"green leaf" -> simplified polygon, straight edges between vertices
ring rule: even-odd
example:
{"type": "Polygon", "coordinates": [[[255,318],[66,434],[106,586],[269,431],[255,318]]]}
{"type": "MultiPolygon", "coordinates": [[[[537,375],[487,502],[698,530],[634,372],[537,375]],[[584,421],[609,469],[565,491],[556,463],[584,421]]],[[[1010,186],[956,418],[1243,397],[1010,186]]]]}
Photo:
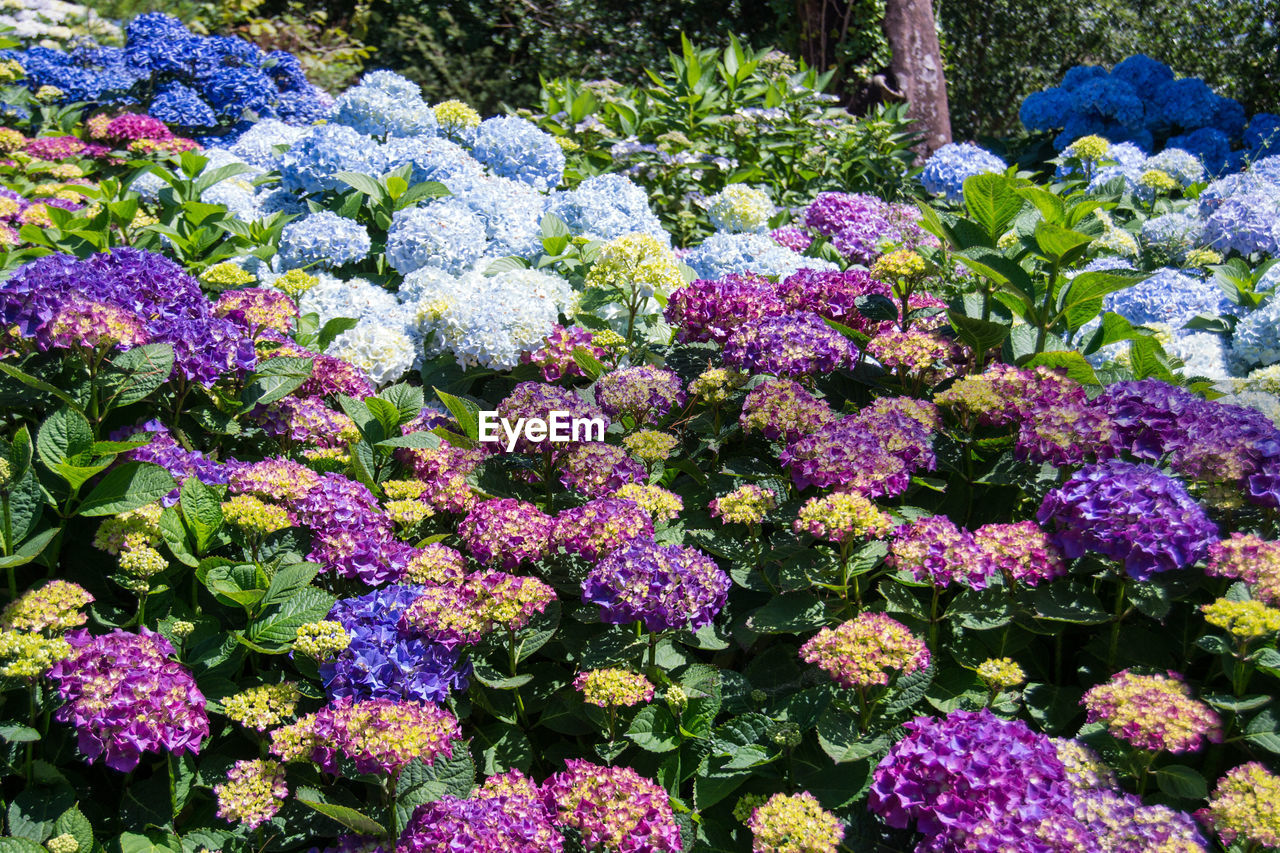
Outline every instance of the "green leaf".
{"type": "Polygon", "coordinates": [[[1047,190],[1040,187],[1029,186],[1016,188],[1014,191],[1023,198],[1029,201],[1036,207],[1044,221],[1054,224],[1061,224],[1066,219],[1065,204],[1062,198],[1047,190]]]}
{"type": "Polygon", "coordinates": [[[0,557],[0,568],[9,568],[24,565],[36,559],[53,539],[61,532],[61,528],[50,528],[35,535],[21,542],[14,553],[5,557],[0,557]]]}
{"type": "Polygon", "coordinates": [[[0,371],[28,386],[52,395],[63,402],[74,411],[82,415],[84,411],[82,407],[70,394],[3,361],[0,361],[0,371]]]}
{"type": "Polygon", "coordinates": [[[796,633],[820,627],[826,623],[826,608],[821,599],[809,592],[795,592],[776,596],[764,605],[753,612],[747,619],[747,626],[754,631],[767,634],[796,633]]]}
{"type": "Polygon", "coordinates": [[[650,704],[641,709],[626,732],[626,736],[647,752],[660,753],[672,751],[680,745],[681,739],[678,724],[666,705],[650,704]]]}
{"type": "Polygon", "coordinates": [[[383,440],[376,443],[375,446],[381,448],[399,448],[432,449],[438,448],[441,443],[441,437],[432,432],[424,431],[418,431],[406,435],[383,440]]]}
{"type": "Polygon", "coordinates": [[[420,415],[425,402],[422,388],[404,383],[399,383],[385,389],[378,394],[378,398],[391,404],[397,411],[396,427],[401,426],[410,422],[420,415]]]}
{"type": "Polygon", "coordinates": [[[10,835],[42,843],[51,837],[54,825],[59,815],[75,804],[75,795],[72,788],[64,784],[57,786],[31,786],[17,794],[8,807],[8,826],[10,835]]]}
{"type": "Polygon", "coordinates": [[[327,321],[317,334],[316,347],[320,352],[326,351],[331,343],[343,332],[353,328],[359,323],[357,319],[342,317],[335,317],[327,321]]]}
{"type": "Polygon", "coordinates": [[[400,773],[395,807],[399,826],[406,825],[414,809],[423,804],[434,801],[446,795],[465,798],[471,791],[475,782],[476,769],[469,750],[457,747],[449,759],[439,758],[430,765],[419,759],[405,766],[400,773]]]}
{"type": "Polygon", "coordinates": [[[85,499],[78,509],[80,515],[92,517],[119,514],[159,500],[176,487],[175,479],[163,468],[153,463],[132,461],[118,466],[106,474],[85,499]]]}
{"type": "Polygon", "coordinates": [[[61,408],[52,412],[40,427],[36,438],[36,450],[41,460],[48,466],[60,463],[78,465],[87,461],[93,442],[93,432],[88,420],[81,414],[71,409],[61,408]]]}
{"type": "Polygon", "coordinates": [[[864,735],[861,731],[855,714],[831,706],[818,718],[816,730],[820,746],[835,764],[858,761],[885,753],[891,744],[890,738],[884,734],[872,734],[864,735]]]}
{"type": "Polygon", "coordinates": [[[26,838],[15,837],[0,837],[0,853],[49,853],[41,844],[26,838]]]}
{"type": "Polygon", "coordinates": [[[298,627],[303,624],[324,619],[337,599],[330,594],[313,586],[304,586],[272,609],[250,623],[245,636],[253,642],[261,644],[289,644],[296,639],[298,627]]]}
{"type": "Polygon", "coordinates": [[[1042,253],[1051,260],[1065,261],[1075,253],[1088,245],[1094,239],[1089,235],[1042,220],[1035,226],[1034,237],[1042,253]]]}
{"type": "Polygon", "coordinates": [[[308,585],[317,575],[321,567],[314,563],[304,562],[282,567],[271,576],[270,582],[261,602],[262,607],[280,603],[286,600],[296,591],[308,585]]]}
{"type": "Polygon", "coordinates": [[[956,311],[948,311],[947,316],[960,339],[979,355],[991,349],[1001,346],[1010,333],[1010,328],[1005,324],[968,316],[956,311]]]}
{"type": "Polygon", "coordinates": [[[133,348],[113,358],[103,383],[105,410],[138,402],[146,398],[161,386],[171,376],[174,360],[174,351],[171,345],[166,343],[153,343],[133,348]]]}
{"type": "MultiPolygon", "coordinates": [[[[385,831],[381,824],[356,809],[345,806],[328,803],[298,795],[295,799],[300,803],[309,807],[357,833],[364,835],[377,836],[383,835],[385,831]]],[[[121,853],[135,853],[127,850],[121,853]]],[[[145,853],[143,850],[136,853],[145,853]]]]}
{"type": "Polygon", "coordinates": [[[1043,366],[1058,370],[1064,370],[1067,376],[1080,384],[1089,385],[1096,385],[1101,384],[1092,366],[1082,354],[1074,350],[1047,351],[1036,355],[1022,365],[1029,369],[1039,366],[1043,366]]]}
{"type": "Polygon", "coordinates": [[[245,388],[241,399],[242,407],[247,410],[259,405],[267,405],[283,398],[301,386],[311,375],[313,362],[313,358],[276,356],[259,363],[258,367],[245,388]]]}
{"type": "Polygon", "coordinates": [[[180,490],[180,507],[188,528],[193,536],[196,554],[203,554],[223,524],[223,514],[218,494],[211,488],[205,485],[196,477],[187,477],[180,490]]]}
{"type": "Polygon", "coordinates": [[[42,737],[37,729],[17,723],[2,723],[0,727],[0,739],[10,743],[26,743],[39,741],[42,737]]]}
{"type": "Polygon", "coordinates": [[[340,171],[333,176],[376,202],[382,200],[385,196],[385,191],[377,179],[360,173],[348,171],[340,171]]]}
{"type": "Polygon", "coordinates": [[[64,834],[68,834],[75,838],[79,846],[79,851],[86,853],[93,850],[94,842],[94,835],[91,823],[80,810],[77,805],[73,805],[60,815],[55,823],[51,835],[55,837],[64,834]]]}
{"type": "Polygon", "coordinates": [[[479,406],[473,402],[447,393],[437,388],[434,389],[437,396],[453,416],[466,437],[476,442],[479,437],[479,406]]]}
{"type": "Polygon", "coordinates": [[[1172,797],[1183,799],[1200,801],[1206,799],[1208,795],[1208,789],[1206,781],[1202,775],[1192,768],[1185,765],[1175,764],[1160,768],[1156,773],[1157,784],[1162,792],[1172,797]]]}
{"type": "Polygon", "coordinates": [[[533,760],[533,749],[528,738],[520,728],[506,723],[496,722],[477,729],[472,741],[472,747],[478,759],[477,763],[481,771],[487,776],[498,774],[514,768],[526,771],[531,767],[533,760]]]}
{"type": "Polygon", "coordinates": [[[1111,619],[1111,615],[1096,595],[1085,585],[1072,581],[1053,583],[1036,589],[1032,597],[1032,605],[1038,618],[1053,621],[1088,625],[1105,623],[1111,619]]]}
{"type": "Polygon", "coordinates": [[[966,178],[963,183],[963,199],[969,214],[986,232],[990,245],[994,246],[999,237],[1006,231],[1025,203],[1014,190],[1008,178],[1003,175],[986,173],[966,178]]]}
{"type": "Polygon", "coordinates": [[[605,373],[607,369],[589,350],[581,346],[576,346],[573,351],[572,356],[579,368],[586,374],[587,378],[593,381],[605,373]]]}

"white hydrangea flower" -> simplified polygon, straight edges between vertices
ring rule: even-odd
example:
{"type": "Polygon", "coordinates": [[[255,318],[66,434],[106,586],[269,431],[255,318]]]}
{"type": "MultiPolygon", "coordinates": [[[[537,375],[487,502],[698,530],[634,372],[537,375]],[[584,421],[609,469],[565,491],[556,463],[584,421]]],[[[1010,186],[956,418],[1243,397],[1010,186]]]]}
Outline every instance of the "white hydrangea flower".
{"type": "Polygon", "coordinates": [[[718,231],[737,233],[761,233],[768,230],[769,219],[777,212],[766,191],[739,184],[733,184],[708,199],[708,214],[712,224],[718,231]]]}
{"type": "Polygon", "coordinates": [[[366,373],[376,385],[384,385],[400,379],[413,365],[418,356],[419,349],[411,338],[401,327],[366,321],[339,335],[328,348],[329,354],[347,361],[366,373]]]}

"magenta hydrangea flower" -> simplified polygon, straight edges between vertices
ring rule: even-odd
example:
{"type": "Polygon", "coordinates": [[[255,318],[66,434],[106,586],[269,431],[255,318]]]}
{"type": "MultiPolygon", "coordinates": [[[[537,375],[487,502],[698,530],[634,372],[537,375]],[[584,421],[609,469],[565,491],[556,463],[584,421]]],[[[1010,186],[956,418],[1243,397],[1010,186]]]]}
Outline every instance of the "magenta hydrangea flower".
{"type": "Polygon", "coordinates": [[[900,495],[909,485],[911,475],[920,470],[932,470],[937,463],[932,446],[932,433],[937,424],[937,414],[930,404],[903,398],[893,398],[876,403],[856,414],[824,424],[811,434],[797,439],[780,454],[780,460],[787,467],[796,486],[802,489],[812,486],[845,488],[871,498],[900,495]]]}
{"type": "Polygon", "coordinates": [[[997,568],[969,531],[959,528],[946,516],[928,516],[900,525],[894,532],[890,550],[889,563],[899,570],[909,572],[915,580],[930,583],[939,588],[954,584],[976,589],[985,589],[997,568]]]}
{"type": "Polygon", "coordinates": [[[460,850],[469,853],[559,853],[564,849],[562,836],[552,823],[550,814],[540,797],[511,794],[483,796],[477,794],[464,799],[448,795],[416,808],[396,846],[396,853],[455,853],[460,850]]]}
{"type": "Polygon", "coordinates": [[[982,526],[973,532],[974,542],[996,571],[1002,573],[1009,585],[1018,582],[1033,587],[1044,581],[1050,581],[1067,574],[1067,567],[1061,551],[1035,522],[1024,521],[1012,523],[995,523],[982,526]]]}
{"type": "Polygon", "coordinates": [[[665,318],[677,331],[678,339],[683,342],[708,341],[723,344],[736,329],[753,321],[785,312],[785,306],[776,294],[774,285],[762,276],[748,273],[728,275],[718,280],[698,280],[673,292],[665,310],[665,318]]]}
{"type": "Polygon", "coordinates": [[[596,399],[604,412],[612,418],[630,417],[637,425],[657,423],[675,407],[683,405],[686,398],[679,378],[673,371],[646,365],[623,368],[601,376],[595,386],[596,399]]]}
{"type": "Polygon", "coordinates": [[[1194,698],[1191,689],[1180,675],[1174,672],[1163,674],[1141,674],[1123,670],[1115,675],[1106,683],[1095,686],[1085,693],[1080,703],[1087,708],[1089,721],[1104,721],[1111,734],[1142,749],[1184,753],[1198,750],[1204,741],[1221,742],[1221,719],[1208,705],[1194,698]]]}
{"type": "Polygon", "coordinates": [[[431,765],[441,756],[451,757],[461,734],[456,717],[449,711],[433,703],[399,702],[386,699],[356,700],[344,696],[319,711],[273,732],[271,752],[286,762],[309,760],[328,773],[340,774],[344,758],[352,762],[356,772],[363,774],[396,775],[406,764],[419,759],[431,765]]]}
{"type": "Polygon", "coordinates": [[[121,630],[95,637],[82,629],[66,635],[72,654],[53,665],[48,674],[65,704],[54,713],[57,720],[75,726],[80,751],[91,763],[101,757],[109,768],[121,771],[134,770],[144,752],[198,753],[202,741],[210,732],[205,699],[188,668],[170,658],[176,653],[165,638],[143,627],[138,635],[121,630]]]}
{"type": "Polygon", "coordinates": [[[1046,494],[1036,517],[1041,524],[1054,526],[1053,540],[1068,558],[1077,558],[1090,550],[1122,562],[1126,573],[1139,580],[1147,580],[1157,573],[1185,568],[1206,557],[1209,547],[1218,541],[1218,529],[1179,481],[1150,466],[1113,460],[1081,468],[1061,487],[1046,494]]]}
{"type": "Polygon", "coordinates": [[[601,442],[577,444],[561,455],[563,466],[561,481],[565,486],[590,497],[599,497],[612,494],[624,485],[631,483],[645,483],[649,477],[645,463],[631,457],[622,448],[601,442]]]}
{"type": "Polygon", "coordinates": [[[742,326],[731,335],[725,344],[724,359],[726,364],[748,372],[767,373],[782,377],[824,374],[852,365],[859,352],[851,340],[828,326],[819,316],[810,312],[798,312],[765,318],[742,326]]]}
{"type": "Polygon", "coordinates": [[[893,298],[893,292],[889,285],[875,278],[867,270],[853,269],[843,271],[802,269],[783,280],[778,286],[778,294],[792,311],[810,312],[868,334],[875,330],[877,322],[866,318],[857,306],[857,299],[872,295],[893,298]]]}
{"type": "MultiPolygon", "coordinates": [[[[552,413],[556,412],[569,419],[601,419],[608,426],[609,420],[601,409],[584,401],[578,393],[572,390],[538,382],[524,382],[517,385],[513,390],[497,407],[498,416],[506,419],[513,424],[519,419],[537,418],[550,422],[552,413]]],[[[566,443],[533,443],[522,432],[516,444],[516,452],[538,454],[556,449],[564,450],[566,443]]],[[[490,446],[496,449],[500,445],[494,444],[490,446]]]]}
{"type": "Polygon", "coordinates": [[[674,544],[660,546],[650,537],[639,537],[608,555],[593,568],[583,584],[583,601],[601,606],[601,617],[604,621],[617,624],[641,621],[649,631],[680,629],[696,630],[712,621],[726,602],[731,580],[712,560],[693,548],[674,544]]]}
{"type": "Polygon", "coordinates": [[[770,232],[770,237],[779,245],[799,253],[806,251],[813,243],[813,236],[801,228],[793,226],[788,226],[775,229],[770,232]]]}
{"type": "Polygon", "coordinates": [[[546,553],[549,546],[552,528],[552,519],[532,504],[514,499],[496,499],[477,504],[468,514],[458,527],[457,532],[469,552],[482,564],[498,566],[508,571],[513,570],[525,561],[536,561],[546,553]]]}
{"type": "Polygon", "coordinates": [[[587,850],[606,850],[610,853],[679,853],[683,849],[678,825],[675,821],[668,794],[659,786],[628,767],[604,767],[582,760],[569,759],[564,770],[550,777],[543,786],[544,803],[557,824],[575,829],[580,833],[587,850]]]}
{"type": "Polygon", "coordinates": [[[523,353],[522,362],[538,366],[545,382],[554,382],[566,377],[580,377],[586,375],[574,357],[574,351],[580,347],[598,361],[606,358],[606,351],[593,343],[592,332],[578,326],[565,327],[555,323],[541,346],[536,351],[523,353]]]}
{"type": "Polygon", "coordinates": [[[652,521],[648,513],[633,501],[612,497],[605,497],[590,501],[582,506],[565,510],[556,516],[551,535],[552,542],[561,546],[569,553],[578,555],[593,562],[636,538],[653,536],[652,521]]]}
{"type": "Polygon", "coordinates": [[[443,441],[437,448],[414,448],[401,450],[401,458],[407,461],[414,472],[415,477],[424,484],[424,490],[420,498],[438,511],[456,513],[464,513],[474,507],[477,501],[468,479],[484,459],[484,450],[477,448],[460,448],[443,441]]]}

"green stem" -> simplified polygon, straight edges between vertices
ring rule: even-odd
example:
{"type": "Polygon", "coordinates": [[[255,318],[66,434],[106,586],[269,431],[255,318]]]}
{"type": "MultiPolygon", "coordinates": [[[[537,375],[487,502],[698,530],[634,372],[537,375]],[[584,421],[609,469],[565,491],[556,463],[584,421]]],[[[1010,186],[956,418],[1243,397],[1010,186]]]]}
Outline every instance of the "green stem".
{"type": "Polygon", "coordinates": [[[1043,352],[1048,333],[1048,329],[1058,274],[1058,266],[1055,262],[1050,268],[1050,274],[1040,319],[1035,350],[1035,355],[1043,352]]]}
{"type": "Polygon", "coordinates": [[[1113,671],[1118,648],[1120,632],[1120,624],[1123,618],[1127,587],[1126,580],[1122,577],[1120,581],[1117,593],[1111,632],[1110,642],[1107,663],[1109,673],[1113,671]]]}
{"type": "Polygon", "coordinates": [[[656,669],[656,661],[657,635],[655,632],[649,632],[648,641],[648,666],[650,670],[656,669]]]}

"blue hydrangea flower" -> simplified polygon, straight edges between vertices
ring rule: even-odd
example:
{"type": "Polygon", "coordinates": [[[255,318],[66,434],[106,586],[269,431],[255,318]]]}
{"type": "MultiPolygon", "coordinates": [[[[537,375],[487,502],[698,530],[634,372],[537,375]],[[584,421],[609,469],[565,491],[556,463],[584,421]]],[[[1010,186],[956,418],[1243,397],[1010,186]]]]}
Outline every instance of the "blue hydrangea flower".
{"type": "Polygon", "coordinates": [[[1185,150],[1200,158],[1206,170],[1216,175],[1239,167],[1239,157],[1231,151],[1229,138],[1222,131],[1212,127],[1203,127],[1184,134],[1171,137],[1167,145],[1185,150]]]}
{"type": "Polygon", "coordinates": [[[353,220],[347,219],[329,211],[321,211],[287,224],[282,231],[277,263],[281,270],[313,267],[334,268],[365,259],[371,248],[371,239],[366,228],[353,220]]]}
{"type": "Polygon", "coordinates": [[[525,119],[516,117],[495,117],[482,122],[477,130],[473,153],[476,159],[487,166],[497,175],[518,180],[545,191],[556,187],[562,182],[566,159],[563,150],[553,137],[525,119]]]}
{"type": "Polygon", "coordinates": [[[1063,127],[1074,105],[1074,98],[1069,90],[1058,87],[1053,87],[1033,93],[1024,99],[1019,111],[1019,119],[1029,131],[1047,131],[1063,127]]]}
{"type": "MultiPolygon", "coordinates": [[[[346,318],[361,320],[368,318],[373,319],[393,314],[399,307],[396,295],[389,292],[384,288],[363,278],[341,279],[329,273],[318,271],[311,273],[318,278],[318,283],[302,293],[298,300],[299,314],[316,313],[321,326],[333,319],[346,318]]],[[[262,279],[268,284],[274,280],[270,275],[262,279]]]]}
{"type": "Polygon", "coordinates": [[[549,204],[549,211],[565,222],[571,232],[589,239],[606,241],[633,233],[647,233],[667,245],[671,238],[649,206],[648,194],[624,175],[608,174],[586,178],[575,190],[556,193],[549,204]]]}
{"type": "Polygon", "coordinates": [[[1225,134],[1233,145],[1240,144],[1248,121],[1244,106],[1234,99],[1218,96],[1209,125],[1225,134]]]}
{"type": "Polygon", "coordinates": [[[213,75],[203,89],[203,93],[211,106],[219,116],[237,119],[247,111],[254,113],[262,113],[271,109],[276,101],[278,93],[275,83],[266,73],[257,67],[244,65],[224,69],[213,75]]]}
{"type": "Polygon", "coordinates": [[[1280,115],[1269,113],[1258,113],[1252,118],[1244,135],[1244,144],[1249,150],[1251,158],[1255,159],[1275,154],[1280,156],[1280,115]]]}
{"type": "Polygon", "coordinates": [[[1186,377],[1201,377],[1216,381],[1227,379],[1232,375],[1228,365],[1228,351],[1222,336],[1208,332],[1183,330],[1176,330],[1169,341],[1162,343],[1167,354],[1183,362],[1183,366],[1180,372],[1186,377]]]}
{"type": "Polygon", "coordinates": [[[1231,361],[1243,373],[1257,367],[1280,363],[1280,298],[1272,296],[1258,308],[1240,320],[1234,331],[1231,349],[1231,361]]]}
{"type": "Polygon", "coordinates": [[[468,152],[455,142],[440,137],[425,136],[404,138],[392,137],[381,148],[388,172],[409,165],[412,169],[408,180],[413,184],[431,181],[436,181],[448,184],[452,178],[481,175],[484,169],[468,152]]]}
{"type": "Polygon", "coordinates": [[[1212,120],[1218,97],[1204,81],[1198,78],[1183,78],[1168,82],[1154,91],[1149,108],[1154,119],[1167,127],[1188,130],[1206,127],[1212,120]]]}
{"type": "Polygon", "coordinates": [[[1199,159],[1194,154],[1176,147],[1166,147],[1163,151],[1147,159],[1143,166],[1144,170],[1160,170],[1178,179],[1181,184],[1185,187],[1203,180],[1205,176],[1205,170],[1199,159]]]}
{"type": "Polygon", "coordinates": [[[1167,213],[1147,220],[1143,225],[1141,232],[1141,242],[1148,255],[1160,262],[1181,263],[1191,249],[1202,244],[1203,224],[1199,218],[1185,211],[1167,213]]]}
{"type": "Polygon", "coordinates": [[[1143,98],[1151,98],[1158,88],[1174,79],[1173,70],[1167,65],[1142,54],[1138,54],[1129,57],[1116,64],[1110,75],[1128,84],[1136,94],[1143,98]]]}
{"type": "Polygon", "coordinates": [[[168,124],[184,128],[201,128],[212,127],[217,124],[217,117],[212,107],[200,98],[194,90],[179,82],[171,82],[160,88],[149,107],[149,114],[168,124]]]}
{"type": "Polygon", "coordinates": [[[1156,271],[1148,278],[1131,287],[1104,296],[1104,310],[1119,313],[1135,324],[1165,323],[1179,329],[1198,314],[1219,315],[1228,308],[1225,296],[1214,281],[1193,277],[1175,269],[1163,268],[1156,271]]]}
{"type": "Polygon", "coordinates": [[[701,279],[716,280],[732,273],[753,273],[784,278],[803,268],[819,270],[836,269],[835,264],[816,258],[805,257],[775,243],[767,234],[736,234],[717,232],[709,237],[703,244],[688,252],[682,259],[701,279]]]}
{"type": "Polygon", "coordinates": [[[380,146],[372,139],[344,125],[329,124],[312,128],[281,157],[280,168],[282,184],[286,189],[308,193],[347,190],[347,186],[335,177],[337,172],[348,171],[371,175],[381,174],[385,165],[380,146]]]}
{"type": "Polygon", "coordinates": [[[1265,184],[1236,193],[1221,201],[1205,221],[1205,239],[1208,245],[1222,252],[1235,251],[1245,255],[1257,254],[1280,254],[1280,187],[1265,184]]]}
{"type": "Polygon", "coordinates": [[[969,143],[950,143],[939,148],[927,161],[919,179],[930,194],[945,196],[948,201],[957,202],[962,199],[963,183],[969,177],[985,173],[1003,174],[1007,166],[999,157],[980,147],[969,143]]]}
{"type": "Polygon", "coordinates": [[[1145,108],[1142,100],[1126,82],[1115,78],[1100,76],[1080,85],[1073,90],[1073,106],[1077,112],[1099,119],[1110,120],[1128,129],[1137,129],[1142,126],[1145,115],[1145,108]]]}
{"type": "Polygon", "coordinates": [[[506,178],[487,175],[461,173],[445,181],[452,194],[479,217],[485,226],[485,236],[491,242],[486,252],[499,255],[530,258],[541,251],[541,221],[546,208],[547,196],[526,184],[506,178]]]}
{"type": "Polygon", "coordinates": [[[272,170],[278,167],[282,153],[277,150],[277,146],[283,146],[285,150],[306,134],[305,130],[274,119],[265,119],[254,123],[229,146],[228,150],[247,163],[265,170],[272,170]]]}
{"type": "Polygon", "coordinates": [[[418,87],[409,80],[387,71],[376,71],[366,75],[361,85],[350,88],[339,97],[335,105],[332,121],[346,125],[364,134],[379,137],[412,137],[436,134],[438,125],[434,112],[422,98],[418,87]]]}
{"type": "Polygon", "coordinates": [[[487,233],[484,221],[459,199],[445,198],[421,206],[406,208],[396,213],[388,233],[386,255],[391,266],[402,275],[430,266],[459,274],[476,262],[488,249],[487,233]]]}

